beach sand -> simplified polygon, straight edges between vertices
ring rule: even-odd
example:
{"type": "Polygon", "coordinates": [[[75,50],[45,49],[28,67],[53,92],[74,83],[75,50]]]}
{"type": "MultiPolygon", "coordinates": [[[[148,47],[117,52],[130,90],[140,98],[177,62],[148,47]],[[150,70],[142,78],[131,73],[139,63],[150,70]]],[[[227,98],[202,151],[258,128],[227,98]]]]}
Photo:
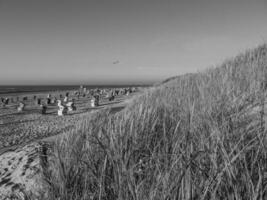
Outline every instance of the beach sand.
{"type": "MultiPolygon", "coordinates": [[[[37,139],[48,137],[52,135],[56,135],[69,129],[73,128],[75,123],[85,116],[83,114],[87,114],[93,110],[103,109],[103,108],[115,106],[119,109],[118,107],[123,107],[122,105],[125,100],[131,98],[132,95],[127,96],[125,95],[117,96],[114,101],[109,102],[107,98],[101,98],[99,106],[94,108],[90,107],[90,102],[91,98],[87,96],[78,98],[75,96],[70,95],[70,99],[74,98],[77,109],[78,110],[72,111],[63,117],[61,116],[57,116],[57,110],[58,108],[57,103],[53,104],[47,105],[47,114],[42,115],[40,106],[35,104],[35,102],[32,97],[37,94],[19,94],[20,99],[25,96],[27,96],[29,100],[23,101],[26,105],[25,110],[21,113],[17,111],[18,102],[10,103],[4,107],[0,107],[0,153],[2,148],[12,146],[20,144],[26,144],[37,139]]],[[[38,98],[45,99],[48,93],[38,94],[38,98]]],[[[59,100],[58,94],[51,94],[52,97],[56,95],[59,100]]],[[[63,91],[62,94],[66,94],[63,91]]]]}
{"type": "MultiPolygon", "coordinates": [[[[18,102],[14,102],[4,107],[0,108],[0,195],[0,200],[11,194],[15,194],[20,197],[24,195],[23,191],[29,192],[30,191],[37,193],[44,190],[42,187],[38,188],[37,185],[42,185],[42,179],[41,175],[42,169],[40,164],[42,160],[40,157],[40,149],[42,149],[42,142],[50,143],[56,140],[63,133],[75,127],[75,123],[97,110],[109,107],[111,114],[121,111],[136,93],[133,93],[128,96],[124,95],[116,96],[114,101],[110,101],[106,98],[101,98],[99,106],[94,108],[90,107],[90,97],[87,96],[78,98],[75,96],[70,95],[70,99],[74,98],[77,110],[71,112],[64,116],[57,116],[58,104],[48,105],[47,114],[42,115],[40,107],[36,105],[33,99],[34,94],[25,94],[19,94],[20,98],[27,96],[28,100],[24,101],[26,105],[25,111],[18,113],[17,108],[18,102]]],[[[47,93],[39,93],[38,97],[46,98],[47,93]]],[[[13,93],[13,99],[15,97],[13,93]]],[[[58,93],[53,95],[58,95],[58,93]]]]}

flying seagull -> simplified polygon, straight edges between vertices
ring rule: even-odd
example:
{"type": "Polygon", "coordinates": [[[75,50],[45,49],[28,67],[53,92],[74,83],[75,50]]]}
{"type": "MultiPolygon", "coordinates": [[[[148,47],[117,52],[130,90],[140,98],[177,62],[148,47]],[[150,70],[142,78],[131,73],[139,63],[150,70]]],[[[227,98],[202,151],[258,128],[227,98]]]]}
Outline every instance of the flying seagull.
{"type": "Polygon", "coordinates": [[[117,61],[114,61],[113,64],[118,64],[119,63],[118,59],[117,61]]]}

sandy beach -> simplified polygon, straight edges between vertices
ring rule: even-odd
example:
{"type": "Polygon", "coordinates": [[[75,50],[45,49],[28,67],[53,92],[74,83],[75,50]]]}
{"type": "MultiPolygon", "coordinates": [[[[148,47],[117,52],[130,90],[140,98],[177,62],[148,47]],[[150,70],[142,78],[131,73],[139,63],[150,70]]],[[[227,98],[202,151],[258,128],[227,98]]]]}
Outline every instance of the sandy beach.
{"type": "MultiPolygon", "coordinates": [[[[61,116],[57,116],[57,110],[58,108],[57,103],[47,105],[47,111],[45,115],[41,114],[41,110],[40,106],[35,104],[34,96],[36,96],[44,101],[48,93],[35,93],[19,94],[14,97],[14,94],[12,94],[13,98],[19,97],[21,99],[26,96],[27,100],[22,102],[26,104],[24,112],[17,112],[18,101],[14,101],[10,103],[4,107],[0,107],[0,152],[5,147],[9,147],[20,144],[24,144],[28,143],[28,142],[58,134],[72,128],[76,122],[86,114],[91,111],[105,108],[110,107],[114,107],[115,104],[118,110],[118,107],[122,107],[123,102],[131,97],[132,95],[127,96],[125,95],[120,95],[115,97],[114,101],[110,101],[102,95],[100,99],[99,106],[93,108],[90,104],[91,96],[79,97],[73,95],[73,91],[69,91],[70,94],[69,99],[74,99],[75,105],[77,109],[68,113],[68,114],[63,117],[61,116]]],[[[53,97],[57,97],[59,100],[59,92],[49,93],[53,97]]],[[[63,91],[60,93],[64,95],[67,91],[63,91]]]]}
{"type": "MultiPolygon", "coordinates": [[[[19,97],[21,99],[27,95],[27,100],[24,101],[25,105],[25,111],[19,112],[17,110],[18,102],[12,102],[5,106],[0,108],[0,195],[0,199],[3,199],[7,196],[16,192],[17,196],[22,195],[23,197],[23,193],[19,194],[18,191],[36,191],[41,190],[35,188],[36,184],[40,185],[42,180],[41,175],[42,170],[41,166],[40,151],[43,142],[51,144],[53,142],[63,133],[74,128],[76,123],[90,114],[100,109],[110,108],[110,113],[112,114],[121,111],[129,101],[136,93],[134,93],[127,95],[117,95],[113,101],[109,101],[104,95],[102,95],[99,102],[99,106],[91,108],[90,101],[92,97],[88,95],[78,98],[72,91],[70,93],[69,99],[74,99],[76,110],[69,112],[64,116],[58,116],[57,111],[58,107],[56,103],[47,105],[47,110],[46,114],[41,114],[40,106],[35,104],[34,96],[38,95],[38,98],[45,100],[48,93],[44,93],[20,94],[16,95],[12,94],[13,98],[19,97]]],[[[49,93],[52,97],[55,96],[59,99],[59,93],[49,93]]],[[[61,93],[65,95],[65,91],[61,93]]]]}

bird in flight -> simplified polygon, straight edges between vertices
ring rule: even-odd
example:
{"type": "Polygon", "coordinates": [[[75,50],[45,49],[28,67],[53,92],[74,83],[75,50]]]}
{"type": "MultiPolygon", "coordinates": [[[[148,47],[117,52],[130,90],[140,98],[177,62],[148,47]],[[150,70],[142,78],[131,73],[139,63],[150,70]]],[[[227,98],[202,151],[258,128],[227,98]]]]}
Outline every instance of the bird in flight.
{"type": "Polygon", "coordinates": [[[114,61],[113,64],[118,64],[119,63],[118,59],[117,61],[114,61]]]}

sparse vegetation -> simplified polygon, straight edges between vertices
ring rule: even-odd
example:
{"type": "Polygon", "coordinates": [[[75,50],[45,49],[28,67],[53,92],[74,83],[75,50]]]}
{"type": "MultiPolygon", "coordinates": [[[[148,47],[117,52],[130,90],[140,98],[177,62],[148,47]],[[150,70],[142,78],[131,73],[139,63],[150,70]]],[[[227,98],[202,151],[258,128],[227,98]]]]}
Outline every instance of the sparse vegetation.
{"type": "Polygon", "coordinates": [[[46,179],[50,184],[50,199],[115,199],[150,200],[189,199],[267,199],[267,163],[265,113],[265,104],[267,69],[267,46],[266,44],[238,56],[234,59],[225,62],[219,67],[200,73],[180,76],[159,86],[152,88],[134,100],[126,109],[114,115],[109,115],[109,110],[103,110],[80,121],[75,130],[66,132],[63,138],[55,146],[54,156],[50,162],[50,171],[46,175],[46,179]]]}

